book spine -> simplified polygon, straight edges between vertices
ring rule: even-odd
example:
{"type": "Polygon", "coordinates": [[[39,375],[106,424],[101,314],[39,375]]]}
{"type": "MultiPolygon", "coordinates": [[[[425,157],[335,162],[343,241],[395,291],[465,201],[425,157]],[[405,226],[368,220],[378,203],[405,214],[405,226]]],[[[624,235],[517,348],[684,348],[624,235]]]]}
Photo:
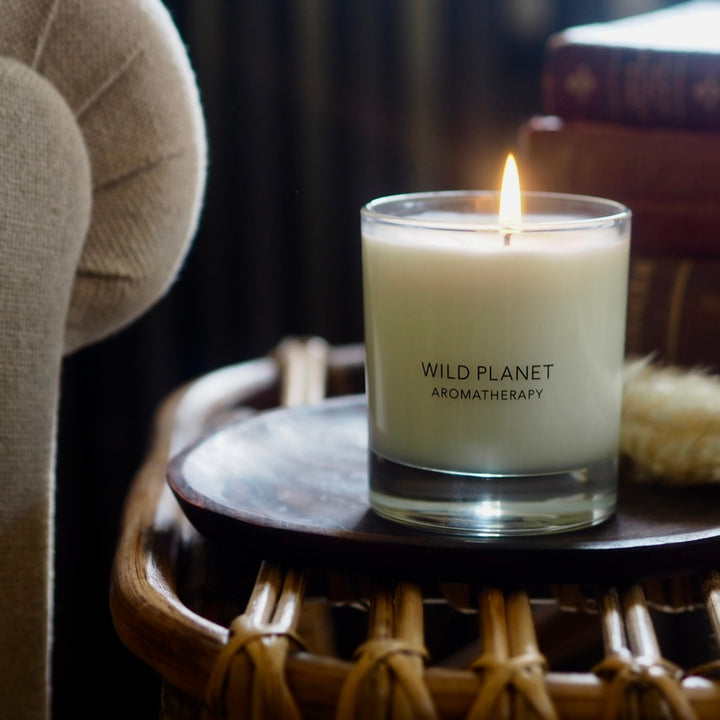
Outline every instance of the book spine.
{"type": "Polygon", "coordinates": [[[634,259],[631,264],[628,291],[628,309],[626,331],[626,351],[628,355],[653,355],[666,362],[687,366],[699,365],[720,371],[720,334],[716,331],[720,324],[720,261],[697,261],[685,258],[643,257],[634,259]]]}
{"type": "Polygon", "coordinates": [[[563,41],[561,37],[549,40],[544,56],[542,74],[542,96],[544,113],[568,119],[583,119],[632,125],[705,129],[720,129],[720,56],[701,52],[676,52],[652,50],[637,50],[619,47],[577,44],[563,41]]]}
{"type": "Polygon", "coordinates": [[[591,195],[613,199],[629,206],[633,214],[632,246],[634,250],[649,253],[675,253],[694,256],[720,257],[720,145],[720,133],[706,133],[671,130],[641,129],[598,123],[574,122],[563,123],[554,118],[532,118],[521,128],[518,146],[518,157],[523,185],[526,189],[591,195]]]}

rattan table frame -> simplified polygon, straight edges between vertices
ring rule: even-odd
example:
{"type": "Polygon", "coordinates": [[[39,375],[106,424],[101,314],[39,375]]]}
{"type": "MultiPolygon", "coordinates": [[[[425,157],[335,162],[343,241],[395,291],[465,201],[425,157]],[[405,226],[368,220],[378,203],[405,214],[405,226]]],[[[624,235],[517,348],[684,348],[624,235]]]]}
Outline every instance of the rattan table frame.
{"type": "Polygon", "coordinates": [[[291,406],[358,391],[363,381],[363,355],[361,346],[330,347],[319,338],[289,338],[270,356],[217,370],[174,392],[158,410],[153,445],[127,497],[112,575],[110,598],[114,624],[122,642],[163,678],[163,718],[290,718],[382,719],[435,718],[478,720],[486,718],[699,718],[720,718],[720,603],[720,573],[646,580],[621,586],[573,586],[525,587],[522,577],[504,587],[486,585],[480,576],[457,582],[418,583],[404,578],[359,577],[337,571],[323,573],[263,561],[261,548],[248,548],[247,556],[209,543],[189,524],[167,484],[165,474],[169,458],[225,421],[279,406],[291,406]],[[555,667],[566,647],[574,646],[575,666],[555,667]],[[587,644],[600,645],[599,656],[578,666],[587,644]],[[669,658],[668,645],[682,649],[683,664],[669,658]],[[674,638],[668,636],[673,617],[684,621],[674,638]],[[444,654],[439,660],[434,652],[439,636],[444,654]],[[431,624],[438,615],[449,630],[431,624]]]}

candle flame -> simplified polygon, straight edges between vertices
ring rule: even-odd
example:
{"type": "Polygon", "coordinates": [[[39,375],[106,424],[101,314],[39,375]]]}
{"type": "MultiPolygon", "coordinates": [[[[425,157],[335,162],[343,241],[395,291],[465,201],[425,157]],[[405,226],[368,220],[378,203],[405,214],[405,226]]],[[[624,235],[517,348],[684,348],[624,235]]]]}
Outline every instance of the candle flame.
{"type": "Polygon", "coordinates": [[[513,155],[509,154],[507,158],[504,170],[500,196],[499,213],[499,221],[501,225],[508,226],[519,225],[521,222],[521,197],[519,177],[517,165],[513,155]]]}

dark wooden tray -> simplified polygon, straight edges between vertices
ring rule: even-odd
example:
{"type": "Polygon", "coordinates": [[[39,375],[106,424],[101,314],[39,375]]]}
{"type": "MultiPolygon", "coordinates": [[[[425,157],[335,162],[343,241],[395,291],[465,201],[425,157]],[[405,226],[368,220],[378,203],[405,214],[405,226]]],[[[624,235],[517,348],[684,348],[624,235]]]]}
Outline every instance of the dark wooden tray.
{"type": "Polygon", "coordinates": [[[364,396],[344,396],[311,406],[270,411],[222,428],[170,461],[167,480],[192,524],[208,539],[272,560],[301,566],[331,568],[396,576],[486,582],[564,583],[623,582],[717,568],[720,548],[720,487],[710,486],[678,489],[621,481],[617,514],[603,525],[565,534],[507,539],[493,538],[471,539],[422,532],[386,521],[373,513],[367,500],[367,455],[366,404],[364,396]]]}

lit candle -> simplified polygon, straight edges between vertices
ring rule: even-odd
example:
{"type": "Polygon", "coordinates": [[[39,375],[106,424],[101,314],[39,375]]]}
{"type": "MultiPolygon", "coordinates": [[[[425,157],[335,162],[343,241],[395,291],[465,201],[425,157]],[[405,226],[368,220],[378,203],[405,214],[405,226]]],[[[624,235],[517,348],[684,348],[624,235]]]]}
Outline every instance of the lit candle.
{"type": "Polygon", "coordinates": [[[394,520],[466,534],[497,535],[556,531],[598,523],[613,512],[615,505],[628,266],[630,212],[613,201],[567,195],[527,193],[521,197],[519,182],[510,162],[499,203],[497,192],[431,193],[380,198],[362,210],[365,329],[369,429],[371,502],[377,511],[394,520]]]}

